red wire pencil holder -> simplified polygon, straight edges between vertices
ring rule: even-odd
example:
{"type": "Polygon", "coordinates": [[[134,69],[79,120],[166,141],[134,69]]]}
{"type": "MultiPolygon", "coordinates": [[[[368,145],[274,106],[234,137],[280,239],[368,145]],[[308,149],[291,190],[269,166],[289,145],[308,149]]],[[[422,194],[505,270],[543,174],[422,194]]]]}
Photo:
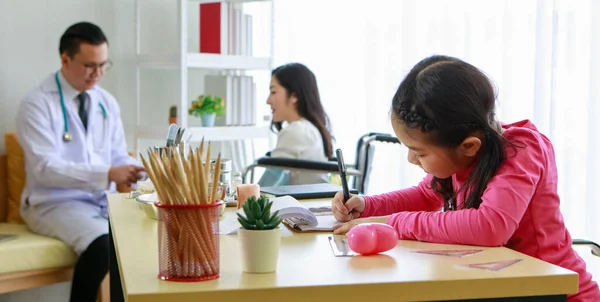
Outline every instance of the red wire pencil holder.
{"type": "Polygon", "coordinates": [[[219,278],[220,269],[219,248],[219,208],[223,202],[217,201],[209,204],[162,204],[156,202],[158,221],[158,240],[159,272],[158,276],[161,280],[187,282],[204,281],[219,278]]]}

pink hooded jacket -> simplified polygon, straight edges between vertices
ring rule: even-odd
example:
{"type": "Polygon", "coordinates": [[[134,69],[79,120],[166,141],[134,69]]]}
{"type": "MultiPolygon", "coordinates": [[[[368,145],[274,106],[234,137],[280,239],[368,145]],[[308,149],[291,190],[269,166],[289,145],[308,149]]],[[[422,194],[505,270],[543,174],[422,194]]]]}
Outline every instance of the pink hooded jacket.
{"type": "MultiPolygon", "coordinates": [[[[391,215],[386,222],[397,230],[400,239],[415,240],[440,243],[488,246],[503,246],[573,271],[579,274],[579,292],[568,297],[569,302],[600,302],[600,291],[597,283],[593,281],[590,273],[586,271],[586,264],[572,247],[570,234],[566,228],[560,210],[560,199],[557,192],[557,171],[554,152],[551,142],[530,122],[526,120],[512,124],[504,125],[503,137],[523,143],[527,147],[507,151],[507,157],[485,189],[479,208],[444,212],[439,211],[443,206],[443,199],[430,188],[431,174],[415,187],[373,196],[365,196],[365,209],[360,217],[391,215]]],[[[453,186],[456,191],[465,181],[469,171],[463,171],[452,176],[453,186]]],[[[459,210],[464,201],[461,193],[456,200],[459,210]]]]}

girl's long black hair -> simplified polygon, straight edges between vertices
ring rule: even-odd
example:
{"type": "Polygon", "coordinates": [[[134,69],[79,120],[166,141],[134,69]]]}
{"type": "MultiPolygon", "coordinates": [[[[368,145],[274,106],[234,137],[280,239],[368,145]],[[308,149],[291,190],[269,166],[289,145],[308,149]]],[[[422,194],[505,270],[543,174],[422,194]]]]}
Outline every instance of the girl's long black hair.
{"type": "Polygon", "coordinates": [[[424,59],[412,68],[400,85],[392,101],[392,116],[409,128],[418,129],[427,134],[432,143],[446,148],[456,148],[470,135],[480,131],[484,136],[480,154],[463,186],[454,192],[451,177],[443,179],[432,177],[431,188],[444,198],[444,209],[453,209],[458,195],[462,193],[464,198],[463,208],[478,208],[482,201],[481,197],[489,182],[505,159],[505,140],[502,136],[495,117],[495,93],[491,82],[486,75],[474,66],[459,59],[447,56],[435,55],[424,59]]]}

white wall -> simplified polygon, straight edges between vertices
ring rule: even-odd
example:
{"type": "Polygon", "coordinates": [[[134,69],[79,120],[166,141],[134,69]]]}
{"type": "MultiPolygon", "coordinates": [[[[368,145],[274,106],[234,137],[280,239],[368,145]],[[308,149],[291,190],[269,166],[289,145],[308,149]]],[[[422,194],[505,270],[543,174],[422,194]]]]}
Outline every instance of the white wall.
{"type": "MultiPolygon", "coordinates": [[[[94,22],[103,28],[109,36],[114,36],[115,28],[115,19],[114,14],[110,13],[114,6],[112,1],[93,0],[72,0],[50,1],[29,0],[11,1],[2,0],[0,4],[0,68],[0,133],[16,130],[14,120],[20,100],[26,92],[33,88],[45,77],[59,68],[59,61],[58,48],[60,36],[69,25],[81,20],[88,20],[94,22]]],[[[114,89],[117,78],[112,74],[107,77],[102,85],[110,89],[114,89]]],[[[0,139],[0,152],[5,153],[4,134],[0,139]]]]}

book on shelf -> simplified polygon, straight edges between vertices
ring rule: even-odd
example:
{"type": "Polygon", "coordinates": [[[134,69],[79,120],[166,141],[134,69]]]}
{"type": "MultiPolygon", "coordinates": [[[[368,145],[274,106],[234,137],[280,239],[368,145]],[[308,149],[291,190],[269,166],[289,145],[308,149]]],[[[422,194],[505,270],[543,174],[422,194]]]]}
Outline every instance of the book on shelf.
{"type": "MultiPolygon", "coordinates": [[[[329,198],[333,198],[337,192],[341,192],[343,187],[328,183],[319,183],[317,184],[293,185],[266,187],[260,187],[261,195],[271,198],[272,197],[277,197],[289,195],[297,199],[308,199],[329,198]]],[[[349,189],[350,194],[356,194],[359,192],[355,189],[349,189]]]]}
{"type": "MultiPolygon", "coordinates": [[[[269,199],[273,202],[271,209],[272,212],[279,211],[278,216],[282,219],[282,223],[295,231],[304,232],[332,232],[335,225],[342,224],[336,220],[331,211],[331,207],[317,208],[309,208],[291,196],[283,196],[269,199]]],[[[219,230],[220,234],[236,234],[238,229],[241,227],[237,219],[237,215],[231,215],[220,222],[219,230]]],[[[235,212],[245,217],[243,209],[239,209],[235,212]]]]}
{"type": "Polygon", "coordinates": [[[225,99],[225,112],[224,117],[217,120],[216,126],[253,126],[257,124],[257,120],[256,116],[257,110],[256,96],[255,89],[256,85],[251,76],[243,75],[237,75],[225,74],[223,75],[206,75],[204,81],[205,89],[205,93],[219,96],[225,99]]]}
{"type": "Polygon", "coordinates": [[[200,53],[207,53],[250,56],[253,55],[252,49],[253,45],[252,38],[253,23],[251,15],[243,13],[242,4],[238,3],[231,3],[224,1],[218,2],[199,4],[200,44],[200,53]]]}
{"type": "Polygon", "coordinates": [[[199,49],[201,53],[227,54],[228,46],[228,42],[227,35],[229,31],[228,10],[229,4],[225,2],[201,3],[199,9],[199,49]]]}

